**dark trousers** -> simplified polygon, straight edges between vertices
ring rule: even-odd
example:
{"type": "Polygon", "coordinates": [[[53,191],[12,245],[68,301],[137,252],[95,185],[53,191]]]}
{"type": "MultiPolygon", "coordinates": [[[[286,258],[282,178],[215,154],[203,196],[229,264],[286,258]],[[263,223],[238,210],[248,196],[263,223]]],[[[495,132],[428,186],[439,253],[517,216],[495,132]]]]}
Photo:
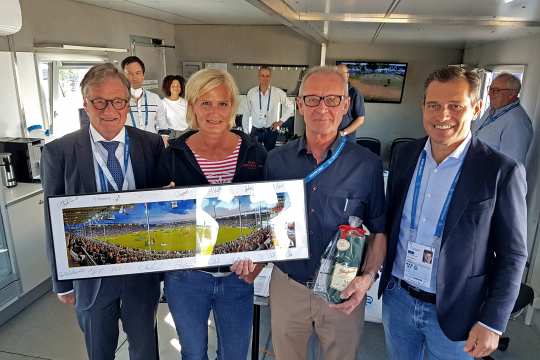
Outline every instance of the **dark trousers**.
{"type": "Polygon", "coordinates": [[[270,128],[260,128],[252,127],[250,135],[256,142],[263,144],[267,151],[272,150],[275,146],[277,138],[277,131],[274,131],[270,128]]]}
{"type": "Polygon", "coordinates": [[[102,278],[100,289],[94,304],[88,310],[76,310],[78,321],[84,335],[89,360],[113,360],[117,345],[119,333],[118,320],[122,320],[122,326],[127,335],[129,346],[130,360],[159,360],[157,341],[156,315],[160,291],[159,281],[153,281],[158,277],[154,274],[102,278]]]}

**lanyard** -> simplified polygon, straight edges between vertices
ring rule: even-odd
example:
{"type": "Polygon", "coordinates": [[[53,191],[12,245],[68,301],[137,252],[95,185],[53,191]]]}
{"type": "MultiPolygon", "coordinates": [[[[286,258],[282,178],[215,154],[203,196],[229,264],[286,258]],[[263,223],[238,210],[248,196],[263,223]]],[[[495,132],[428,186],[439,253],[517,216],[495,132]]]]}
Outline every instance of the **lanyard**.
{"type": "MultiPolygon", "coordinates": [[[[268,99],[267,107],[266,112],[267,114],[269,111],[271,96],[271,85],[269,88],[268,99]]],[[[259,108],[262,113],[262,106],[261,91],[259,86],[259,93],[258,91],[259,99],[259,108]]]]}
{"type": "MultiPolygon", "coordinates": [[[[92,147],[95,158],[99,166],[98,172],[100,180],[100,191],[109,191],[109,184],[115,191],[119,191],[118,187],[107,166],[105,162],[98,152],[96,152],[94,140],[90,131],[90,135],[92,140],[92,147]]],[[[124,181],[122,185],[122,190],[127,190],[128,186],[128,182],[126,178],[127,171],[129,163],[130,154],[129,153],[129,138],[127,130],[125,130],[124,162],[124,181]]]]}
{"type": "MultiPolygon", "coordinates": [[[[144,126],[145,130],[148,125],[148,104],[146,91],[143,90],[144,97],[145,103],[145,128],[144,126]]],[[[137,124],[136,124],[134,116],[131,110],[130,111],[130,115],[133,127],[137,128],[137,124]]],[[[137,102],[136,100],[136,106],[137,104],[138,100],[137,102]]]]}
{"type": "Polygon", "coordinates": [[[311,182],[312,180],[325,170],[335,161],[342,151],[347,141],[345,136],[344,136],[340,138],[340,140],[339,144],[336,150],[332,155],[332,156],[319,165],[319,166],[306,176],[305,181],[307,183],[311,182]]]}
{"type": "Polygon", "coordinates": [[[512,105],[505,109],[495,116],[491,115],[489,115],[485,122],[476,130],[475,134],[476,134],[485,127],[489,125],[495,121],[499,118],[520,105],[519,103],[516,103],[512,105]]]}
{"type": "MultiPolygon", "coordinates": [[[[426,150],[423,150],[421,156],[415,181],[411,213],[411,219],[410,230],[416,230],[417,226],[415,225],[416,213],[421,183],[425,166],[426,158],[426,150]]],[[[455,190],[457,182],[461,172],[461,165],[453,180],[451,186],[444,202],[443,207],[439,216],[434,236],[440,238],[442,235],[451,199],[455,190]]]]}

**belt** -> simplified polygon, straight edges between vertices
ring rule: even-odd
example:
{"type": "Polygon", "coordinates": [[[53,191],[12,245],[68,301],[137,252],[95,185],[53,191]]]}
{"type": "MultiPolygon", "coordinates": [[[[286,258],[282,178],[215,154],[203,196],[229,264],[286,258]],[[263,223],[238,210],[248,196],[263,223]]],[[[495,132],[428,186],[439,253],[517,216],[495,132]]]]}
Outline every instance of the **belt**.
{"type": "Polygon", "coordinates": [[[264,131],[272,129],[269,127],[258,127],[252,126],[252,128],[258,131],[264,131]]]}
{"type": "Polygon", "coordinates": [[[411,285],[406,282],[405,281],[398,278],[394,277],[394,279],[400,287],[406,290],[409,294],[411,296],[416,299],[420,300],[427,303],[436,304],[436,294],[430,293],[417,288],[417,287],[411,285]]]}
{"type": "Polygon", "coordinates": [[[208,268],[204,270],[198,270],[200,271],[211,275],[214,277],[223,277],[228,276],[232,273],[229,268],[228,266],[220,266],[216,267],[208,268]]]}

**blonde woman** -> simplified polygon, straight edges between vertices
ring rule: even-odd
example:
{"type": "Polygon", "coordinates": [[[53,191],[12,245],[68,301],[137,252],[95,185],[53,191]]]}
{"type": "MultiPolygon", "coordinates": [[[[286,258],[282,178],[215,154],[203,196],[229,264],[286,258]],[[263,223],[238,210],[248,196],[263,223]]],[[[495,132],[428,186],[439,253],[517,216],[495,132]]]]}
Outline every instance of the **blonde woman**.
{"type": "MultiPolygon", "coordinates": [[[[173,182],[177,186],[187,186],[255,181],[263,179],[263,169],[266,158],[266,151],[262,146],[254,142],[243,132],[232,130],[238,103],[238,90],[231,75],[224,71],[213,69],[204,69],[192,75],[186,85],[187,113],[188,125],[192,130],[171,141],[161,160],[160,167],[160,177],[164,185],[173,182]]],[[[254,265],[247,261],[241,261],[229,268],[228,266],[192,271],[175,271],[165,273],[165,292],[181,344],[181,358],[185,360],[196,359],[207,359],[208,319],[212,309],[218,337],[217,358],[221,360],[247,359],[252,324],[253,298],[253,288],[252,283],[254,265]]]]}

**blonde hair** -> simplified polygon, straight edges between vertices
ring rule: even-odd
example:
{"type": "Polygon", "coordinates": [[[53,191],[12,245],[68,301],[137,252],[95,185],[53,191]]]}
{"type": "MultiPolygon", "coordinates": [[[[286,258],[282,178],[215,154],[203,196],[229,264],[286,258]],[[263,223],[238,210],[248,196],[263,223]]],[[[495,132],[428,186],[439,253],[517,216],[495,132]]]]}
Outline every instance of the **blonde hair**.
{"type": "Polygon", "coordinates": [[[232,109],[229,121],[229,129],[235,126],[235,118],[238,105],[238,89],[233,78],[228,72],[217,69],[204,69],[192,74],[186,85],[186,99],[188,104],[187,109],[187,121],[190,128],[194,129],[198,129],[198,125],[195,113],[193,108],[197,100],[204,94],[212,90],[221,85],[225,85],[230,95],[232,103],[232,109]]]}

